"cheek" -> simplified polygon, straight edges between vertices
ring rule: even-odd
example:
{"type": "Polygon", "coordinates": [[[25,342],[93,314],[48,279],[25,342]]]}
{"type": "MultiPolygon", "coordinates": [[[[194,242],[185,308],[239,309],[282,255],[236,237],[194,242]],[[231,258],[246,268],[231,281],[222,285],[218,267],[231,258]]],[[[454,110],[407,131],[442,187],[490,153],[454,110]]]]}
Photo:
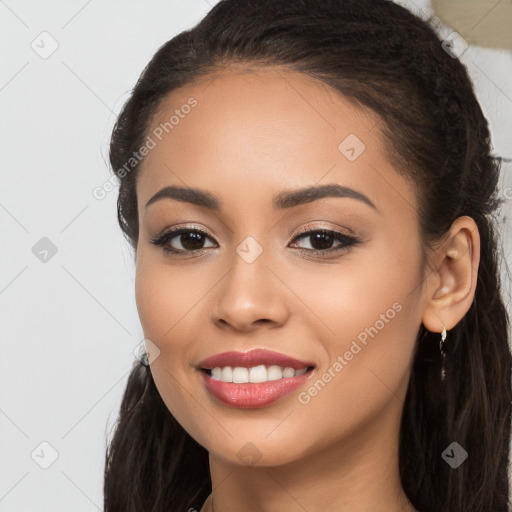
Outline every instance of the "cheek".
{"type": "MultiPolygon", "coordinates": [[[[197,400],[192,400],[186,390],[186,383],[194,371],[182,362],[191,359],[190,345],[187,341],[191,335],[187,329],[186,314],[190,307],[186,292],[191,288],[182,286],[177,272],[172,272],[165,266],[141,257],[137,261],[135,284],[135,295],[137,308],[145,339],[150,339],[160,350],[158,357],[153,361],[150,368],[156,387],[166,406],[180,424],[187,426],[187,430],[194,425],[193,417],[205,413],[197,400]]],[[[194,436],[199,435],[194,430],[194,436]]]]}
{"type": "Polygon", "coordinates": [[[154,257],[141,257],[137,261],[135,280],[135,294],[136,304],[141,324],[146,337],[162,341],[174,338],[175,326],[191,307],[197,294],[193,287],[186,285],[191,282],[185,277],[185,273],[160,263],[154,257]]]}
{"type": "MultiPolygon", "coordinates": [[[[339,265],[335,265],[328,271],[323,267],[313,267],[303,274],[297,282],[301,283],[299,290],[302,299],[326,328],[325,332],[333,339],[344,340],[357,336],[359,332],[379,321],[381,317],[389,310],[387,317],[399,319],[400,315],[395,313],[399,306],[392,307],[397,302],[403,305],[404,300],[411,301],[412,297],[407,297],[408,293],[414,290],[418,283],[417,279],[418,271],[414,256],[398,255],[391,243],[384,239],[372,242],[373,246],[346,256],[339,265]]],[[[381,322],[377,324],[382,327],[381,322]]]]}
{"type": "Polygon", "coordinates": [[[137,263],[135,282],[135,296],[137,308],[141,324],[146,338],[159,338],[163,333],[165,319],[170,318],[166,312],[172,307],[173,297],[172,290],[168,290],[168,293],[164,293],[165,287],[165,282],[160,274],[153,267],[145,265],[139,260],[137,263]]]}
{"type": "Polygon", "coordinates": [[[159,355],[152,365],[152,370],[161,373],[167,372],[177,380],[170,383],[190,378],[190,373],[196,370],[192,366],[196,359],[196,344],[204,327],[198,320],[198,315],[201,311],[205,295],[212,285],[204,282],[199,274],[165,264],[158,258],[150,254],[137,260],[135,282],[135,298],[140,321],[145,338],[151,340],[159,349],[159,355]]]}
{"type": "Polygon", "coordinates": [[[294,415],[294,423],[285,426],[293,431],[297,424],[307,425],[322,432],[322,440],[316,440],[319,444],[316,448],[327,446],[334,440],[351,434],[380,414],[391,403],[391,407],[401,407],[405,398],[408,373],[412,360],[418,315],[417,308],[418,298],[405,281],[414,275],[414,269],[406,268],[395,263],[393,259],[383,260],[387,264],[367,266],[367,273],[356,275],[348,273],[330,281],[324,296],[316,295],[317,306],[322,306],[319,316],[332,332],[321,341],[328,352],[328,359],[315,379],[297,398],[300,405],[294,415]],[[329,302],[328,296],[337,300],[329,302]],[[327,416],[331,419],[325,422],[327,416]]]}
{"type": "Polygon", "coordinates": [[[323,276],[321,289],[318,274],[310,273],[304,283],[305,289],[313,290],[316,282],[316,292],[308,294],[308,304],[327,327],[324,346],[328,347],[329,364],[342,360],[343,369],[335,373],[344,376],[344,385],[350,393],[363,395],[374,387],[383,385],[376,374],[393,389],[397,387],[410,365],[419,318],[419,257],[412,248],[399,254],[392,245],[384,240],[371,251],[361,251],[359,255],[346,260],[346,265],[334,269],[327,279],[323,276]]]}

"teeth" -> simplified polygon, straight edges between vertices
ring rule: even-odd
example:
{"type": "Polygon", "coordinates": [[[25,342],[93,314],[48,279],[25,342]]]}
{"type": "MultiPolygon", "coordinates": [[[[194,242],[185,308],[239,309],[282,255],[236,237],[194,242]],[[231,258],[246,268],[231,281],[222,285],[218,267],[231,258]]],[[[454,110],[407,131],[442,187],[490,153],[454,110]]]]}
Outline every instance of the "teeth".
{"type": "Polygon", "coordinates": [[[259,383],[297,376],[304,374],[307,370],[307,368],[296,370],[290,367],[282,367],[274,365],[268,366],[260,365],[251,368],[239,367],[216,367],[211,370],[211,377],[216,380],[220,380],[224,382],[243,383],[259,383]]]}

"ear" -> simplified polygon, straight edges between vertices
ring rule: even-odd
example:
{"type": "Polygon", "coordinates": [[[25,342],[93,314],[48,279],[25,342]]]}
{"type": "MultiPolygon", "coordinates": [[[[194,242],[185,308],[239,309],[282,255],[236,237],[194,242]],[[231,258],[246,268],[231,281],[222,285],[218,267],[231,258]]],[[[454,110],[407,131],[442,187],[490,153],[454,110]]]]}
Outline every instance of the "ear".
{"type": "Polygon", "coordinates": [[[442,332],[442,322],[448,330],[452,329],[465,315],[472,304],[476,288],[480,255],[480,238],[477,225],[470,216],[461,216],[454,221],[444,242],[435,250],[434,267],[427,276],[427,284],[424,297],[425,305],[422,318],[422,322],[426,329],[432,332],[442,332]]]}

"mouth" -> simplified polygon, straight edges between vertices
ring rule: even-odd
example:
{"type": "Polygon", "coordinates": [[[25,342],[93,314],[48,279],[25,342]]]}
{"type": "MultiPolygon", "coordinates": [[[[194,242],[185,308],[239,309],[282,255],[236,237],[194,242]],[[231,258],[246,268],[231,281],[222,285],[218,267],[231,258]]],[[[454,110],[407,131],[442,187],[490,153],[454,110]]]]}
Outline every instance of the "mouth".
{"type": "Polygon", "coordinates": [[[196,367],[208,394],[222,404],[236,408],[251,409],[264,407],[282,399],[304,385],[315,373],[316,367],[313,362],[300,360],[284,354],[264,349],[254,349],[247,352],[232,351],[216,354],[200,362],[196,367]]]}
{"type": "Polygon", "coordinates": [[[210,371],[210,377],[229,382],[230,376],[235,379],[231,381],[243,383],[245,376],[247,372],[247,380],[244,382],[261,382],[261,379],[266,380],[277,380],[281,378],[294,377],[296,371],[303,372],[297,374],[300,375],[316,365],[311,361],[300,360],[288,355],[265,349],[258,348],[246,352],[238,351],[231,351],[219,353],[209,357],[202,361],[197,365],[197,369],[210,371]],[[250,380],[252,375],[254,380],[250,380]]]}
{"type": "Polygon", "coordinates": [[[277,366],[266,368],[264,364],[256,367],[247,368],[239,367],[232,368],[228,367],[214,367],[213,369],[201,368],[198,372],[209,395],[217,401],[232,408],[247,409],[261,408],[283,399],[302,386],[315,374],[315,368],[311,366],[297,370],[286,366],[283,371],[277,366]]]}
{"type": "Polygon", "coordinates": [[[244,367],[240,366],[234,367],[229,366],[209,368],[200,368],[198,369],[211,378],[226,383],[233,383],[240,384],[251,383],[255,384],[292,378],[310,373],[315,367],[310,365],[302,368],[285,367],[277,365],[262,365],[264,364],[251,367],[244,367]]]}

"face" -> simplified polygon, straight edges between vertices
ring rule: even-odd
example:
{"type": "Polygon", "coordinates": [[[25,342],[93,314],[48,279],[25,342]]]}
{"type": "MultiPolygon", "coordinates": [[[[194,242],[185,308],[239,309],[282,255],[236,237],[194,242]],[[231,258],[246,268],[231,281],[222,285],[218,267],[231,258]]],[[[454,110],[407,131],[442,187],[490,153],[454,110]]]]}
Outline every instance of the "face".
{"type": "MultiPolygon", "coordinates": [[[[384,417],[396,420],[403,407],[417,334],[421,324],[422,292],[421,250],[415,194],[410,184],[400,177],[386,156],[386,147],[376,115],[355,105],[323,83],[298,73],[268,68],[250,72],[235,69],[172,92],[153,119],[148,134],[154,142],[141,167],[137,180],[139,234],[136,264],[136,302],[145,338],[158,348],[150,369],[165,404],[186,431],[213,455],[235,464],[243,464],[248,453],[258,465],[281,465],[353,441],[355,436],[379,435],[384,417]],[[205,372],[197,367],[205,358],[227,351],[245,352],[264,348],[311,364],[314,368],[295,381],[297,386],[279,399],[265,403],[260,393],[254,402],[228,403],[210,392],[205,383],[205,372]],[[199,189],[215,199],[219,208],[195,204],[180,198],[153,195],[170,186],[199,189]],[[332,185],[322,197],[277,202],[277,198],[305,188],[332,185]],[[151,243],[174,228],[185,231],[167,236],[164,247],[151,243]]],[[[262,384],[224,384],[237,388],[262,384]]]]}

